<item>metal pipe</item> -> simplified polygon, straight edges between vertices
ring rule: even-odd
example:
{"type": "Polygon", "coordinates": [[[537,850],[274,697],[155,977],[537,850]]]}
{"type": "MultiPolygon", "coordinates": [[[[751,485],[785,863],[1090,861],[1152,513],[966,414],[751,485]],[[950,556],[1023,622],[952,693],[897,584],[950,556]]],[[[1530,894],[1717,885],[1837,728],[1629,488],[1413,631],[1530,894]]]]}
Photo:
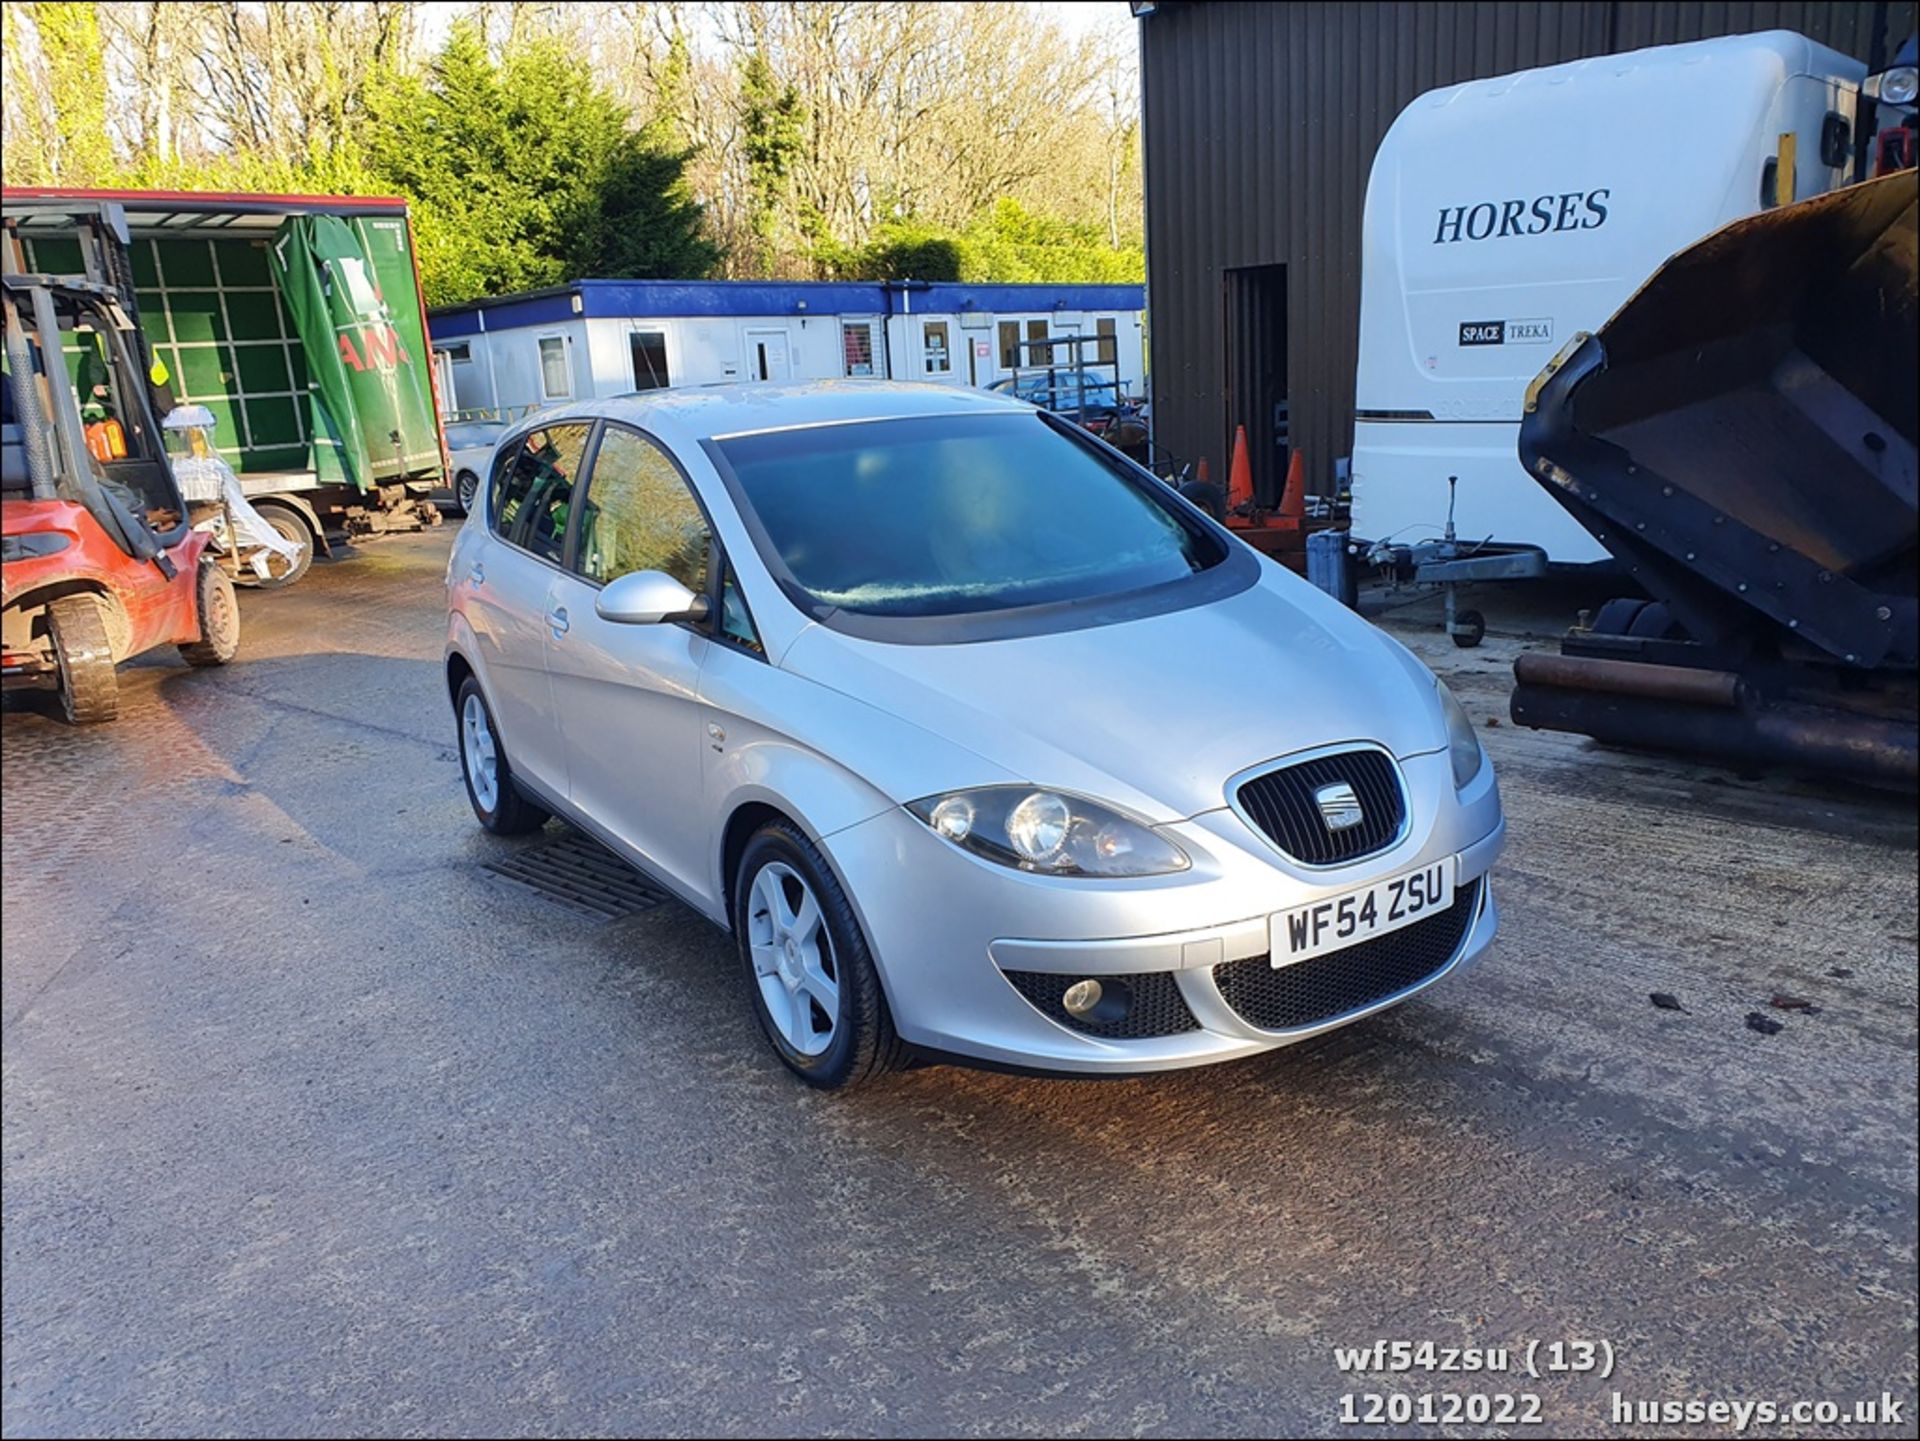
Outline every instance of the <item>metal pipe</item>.
{"type": "Polygon", "coordinates": [[[6,381],[13,389],[29,473],[31,492],[36,499],[49,500],[57,496],[57,476],[48,425],[42,413],[39,392],[26,333],[9,298],[6,308],[4,330],[9,374],[6,381]]]}
{"type": "Polygon", "coordinates": [[[1741,678],[1730,672],[1630,661],[1531,652],[1522,654],[1514,665],[1518,684],[1630,696],[1702,706],[1739,708],[1746,697],[1741,678]]]}
{"type": "Polygon", "coordinates": [[[1777,767],[1818,772],[1910,791],[1920,788],[1920,731],[1913,722],[1893,722],[1820,707],[1785,704],[1753,710],[1725,709],[1631,695],[1523,684],[1514,691],[1509,712],[1515,723],[1533,728],[1585,734],[1605,743],[1692,754],[1720,764],[1777,767]]]}

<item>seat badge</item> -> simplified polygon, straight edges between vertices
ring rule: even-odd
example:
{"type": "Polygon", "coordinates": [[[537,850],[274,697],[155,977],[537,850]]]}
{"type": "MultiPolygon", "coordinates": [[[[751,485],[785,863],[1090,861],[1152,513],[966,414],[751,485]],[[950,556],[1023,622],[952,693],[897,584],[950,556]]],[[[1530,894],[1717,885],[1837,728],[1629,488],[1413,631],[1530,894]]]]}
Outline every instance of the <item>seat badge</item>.
{"type": "Polygon", "coordinates": [[[1312,794],[1326,828],[1332,834],[1356,827],[1364,821],[1364,813],[1360,802],[1351,785],[1345,782],[1337,782],[1316,789],[1312,794]]]}

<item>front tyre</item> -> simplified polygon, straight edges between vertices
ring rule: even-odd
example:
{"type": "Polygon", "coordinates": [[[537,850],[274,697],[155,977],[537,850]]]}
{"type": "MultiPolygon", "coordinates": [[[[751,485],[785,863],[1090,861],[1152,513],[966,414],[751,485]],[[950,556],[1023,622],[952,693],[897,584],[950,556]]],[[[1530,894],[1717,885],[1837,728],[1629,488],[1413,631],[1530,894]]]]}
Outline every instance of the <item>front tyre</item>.
{"type": "Polygon", "coordinates": [[[196,668],[227,664],[237,652],[240,640],[240,618],[233,582],[210,557],[200,560],[196,582],[196,615],[199,636],[195,642],[179,645],[178,650],[183,660],[196,668]]]}
{"type": "Polygon", "coordinates": [[[462,770],[470,803],[482,827],[493,834],[507,836],[526,834],[543,827],[550,813],[525,797],[514,784],[510,765],[500,744],[490,712],[476,680],[470,676],[461,685],[456,701],[462,770]]]}
{"type": "Polygon", "coordinates": [[[872,957],[850,902],[816,848],[793,823],[780,819],[767,822],[748,840],[734,878],[732,920],[741,962],[757,1018],[777,1055],[801,1080],[823,1090],[847,1089],[902,1066],[907,1050],[897,1035],[872,957]]]}

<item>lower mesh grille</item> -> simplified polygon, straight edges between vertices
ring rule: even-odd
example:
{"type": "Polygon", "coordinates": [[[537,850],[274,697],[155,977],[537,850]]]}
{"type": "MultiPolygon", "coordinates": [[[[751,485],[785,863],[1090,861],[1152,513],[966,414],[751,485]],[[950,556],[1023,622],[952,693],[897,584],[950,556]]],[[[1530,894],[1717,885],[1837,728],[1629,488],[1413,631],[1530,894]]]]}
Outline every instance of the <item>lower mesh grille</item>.
{"type": "Polygon", "coordinates": [[[1266,954],[1214,967],[1213,977],[1224,999],[1247,1023],[1263,1029],[1290,1030],[1318,1024],[1372,1006],[1433,976],[1453,959],[1477,911],[1482,881],[1478,878],[1457,890],[1454,903],[1447,911],[1380,937],[1275,970],[1266,954]]]}
{"type": "Polygon", "coordinates": [[[1074,975],[1008,970],[1002,972],[1030,1003],[1053,1020],[1076,1031],[1112,1039],[1138,1039],[1182,1033],[1199,1028],[1169,971],[1097,977],[1109,990],[1122,985],[1131,993],[1131,1005],[1123,1017],[1115,1022],[1102,1022],[1090,1017],[1074,1017],[1060,1001],[1066,989],[1082,977],[1074,975]]]}

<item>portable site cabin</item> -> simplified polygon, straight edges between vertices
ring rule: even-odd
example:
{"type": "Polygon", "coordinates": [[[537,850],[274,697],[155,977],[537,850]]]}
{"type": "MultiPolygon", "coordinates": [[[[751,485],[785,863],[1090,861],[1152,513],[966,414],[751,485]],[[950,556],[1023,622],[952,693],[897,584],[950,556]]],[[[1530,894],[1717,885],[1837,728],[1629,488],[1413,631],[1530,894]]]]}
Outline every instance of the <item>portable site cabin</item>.
{"type": "Polygon", "coordinates": [[[1142,390],[1144,288],[1132,285],[582,280],[566,286],[434,309],[429,316],[440,389],[454,415],[515,415],[539,406],[676,385],[850,377],[908,379],[982,387],[1047,361],[1069,367],[1082,349],[1088,366],[1129,394],[1142,390]]]}
{"type": "Polygon", "coordinates": [[[1523,470],[1515,448],[1527,386],[1576,332],[1597,330],[1669,256],[1735,218],[1846,184],[1852,175],[1856,100],[1865,65],[1796,33],[1772,31],[1598,57],[1435,90],[1408,105],[1376,153],[1365,204],[1352,481],[1354,534],[1376,542],[1415,543],[1438,536],[1447,518],[1449,476],[1458,476],[1457,527],[1460,537],[1540,546],[1555,564],[1603,561],[1608,552],[1523,470]]]}
{"type": "Polygon", "coordinates": [[[329,532],[361,535],[438,523],[429,493],[446,485],[446,469],[407,204],[404,200],[343,197],[21,188],[4,191],[4,221],[29,271],[77,274],[86,262],[77,230],[104,201],[123,211],[135,315],[152,361],[158,362],[177,403],[205,405],[217,420],[213,441],[255,504],[280,505],[300,516],[324,552],[329,532]]]}

